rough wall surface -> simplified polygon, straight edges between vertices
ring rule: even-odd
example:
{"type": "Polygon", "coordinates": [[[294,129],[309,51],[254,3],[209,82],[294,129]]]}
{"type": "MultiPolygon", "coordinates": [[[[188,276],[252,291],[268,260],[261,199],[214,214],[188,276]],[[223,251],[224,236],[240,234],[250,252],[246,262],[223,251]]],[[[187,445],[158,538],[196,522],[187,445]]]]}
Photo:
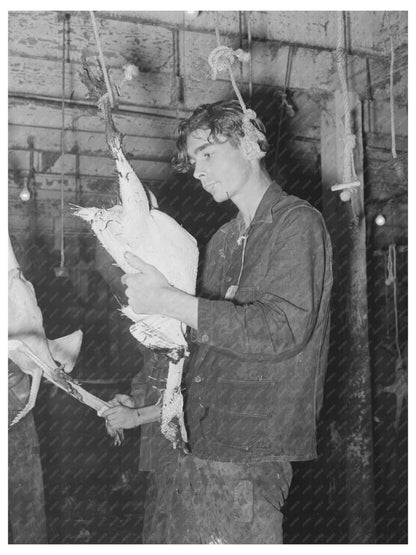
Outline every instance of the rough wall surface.
{"type": "MultiPolygon", "coordinates": [[[[33,164],[39,204],[51,202],[49,219],[53,217],[55,197],[59,197],[63,164],[65,201],[73,203],[77,177],[81,184],[85,202],[101,196],[104,203],[113,193],[113,164],[107,155],[102,124],[94,107],[85,97],[86,91],[79,78],[80,58],[83,51],[95,56],[97,49],[88,12],[70,12],[66,43],[64,128],[65,156],[62,162],[60,142],[62,127],[62,12],[9,12],[9,149],[9,187],[11,204],[10,223],[12,228],[23,229],[26,220],[21,202],[14,202],[30,168],[30,140],[33,145],[33,164]]],[[[247,19],[241,26],[238,12],[203,12],[195,19],[189,19],[181,12],[97,12],[97,18],[102,48],[112,78],[117,83],[122,82],[123,66],[128,63],[136,64],[140,72],[138,77],[122,84],[119,110],[116,117],[117,125],[126,136],[125,145],[142,179],[156,186],[173,177],[168,163],[173,150],[173,134],[178,118],[199,104],[233,96],[232,87],[223,73],[217,81],[210,79],[207,56],[216,45],[214,28],[217,23],[223,43],[235,48],[247,45],[247,19]],[[183,99],[178,98],[178,74],[183,82],[183,99]]],[[[278,99],[285,85],[289,48],[292,57],[288,88],[296,93],[297,113],[289,138],[302,137],[319,140],[320,99],[339,88],[333,51],[336,46],[336,20],[333,12],[252,12],[250,16],[252,38],[252,84],[278,99]]],[[[388,22],[384,12],[352,12],[348,14],[349,44],[348,67],[351,87],[365,100],[371,87],[371,129],[365,131],[389,135],[389,58],[388,23],[396,32],[396,50],[406,49],[407,12],[392,12],[388,22]]],[[[402,54],[395,72],[396,133],[407,137],[407,75],[405,58],[402,54]]],[[[236,68],[236,74],[246,95],[249,77],[247,67],[236,68]]],[[[39,224],[51,230],[53,225],[44,212],[39,224]]],[[[67,225],[70,231],[74,225],[68,217],[67,225]]]]}
{"type": "MultiPolygon", "coordinates": [[[[56,337],[82,326],[85,340],[76,374],[101,396],[109,398],[118,391],[128,391],[130,379],[141,366],[141,358],[118,311],[119,302],[95,268],[96,243],[88,228],[70,214],[69,203],[102,206],[113,205],[117,197],[115,166],[106,149],[104,125],[79,78],[82,51],[93,57],[98,54],[89,12],[69,12],[66,29],[65,87],[62,91],[63,11],[9,12],[9,226],[18,259],[36,289],[50,337],[56,337]],[[59,264],[61,188],[63,184],[65,248],[69,279],[57,279],[52,270],[59,264]],[[18,196],[32,170],[30,202],[22,202],[18,196]],[[64,132],[64,157],[60,146],[64,132]]],[[[396,144],[399,159],[407,165],[407,12],[356,11],[346,13],[348,83],[362,103],[365,201],[369,249],[376,253],[369,263],[370,327],[375,394],[375,434],[378,475],[378,537],[390,544],[404,541],[403,478],[397,479],[405,448],[405,420],[399,416],[400,434],[394,427],[394,412],[399,404],[400,385],[394,376],[395,342],[393,327],[395,305],[393,287],[385,288],[386,248],[393,243],[404,246],[398,253],[397,293],[401,318],[400,345],[406,345],[406,302],[407,180],[399,177],[391,152],[390,71],[390,33],[394,43],[395,62],[393,71],[396,144]],[[387,217],[387,225],[377,229],[372,222],[380,211],[387,217]]],[[[215,24],[225,45],[248,48],[247,14],[235,12],[203,12],[192,20],[182,12],[96,11],[102,49],[113,81],[122,85],[115,121],[122,134],[129,158],[143,181],[157,194],[161,207],[180,221],[204,245],[216,228],[234,213],[231,207],[215,205],[191,177],[175,176],[169,164],[174,148],[174,131],[179,119],[201,103],[235,97],[226,73],[213,82],[206,59],[216,45],[215,24]],[[124,64],[136,64],[140,74],[132,80],[122,82],[124,64]]],[[[335,12],[258,11],[250,13],[252,68],[235,66],[235,75],[246,101],[252,84],[252,105],[265,122],[272,147],[266,159],[269,170],[285,189],[322,208],[321,114],[340,85],[334,55],[337,44],[335,12]],[[294,111],[290,114],[282,103],[285,94],[294,111]]],[[[144,491],[134,490],[145,482],[136,473],[138,435],[131,435],[121,453],[111,452],[97,418],[66,398],[43,387],[41,401],[49,415],[46,423],[40,414],[38,420],[46,483],[50,543],[139,543],[144,491]],[[61,411],[64,406],[72,415],[70,422],[61,411]]],[[[298,466],[287,511],[287,540],[292,543],[348,543],[343,514],[345,442],[339,431],[343,371],[340,354],[349,348],[341,334],[336,340],[334,370],[323,418],[322,460],[298,466]]],[[[345,296],[340,279],[336,290],[342,302],[345,296]]]]}

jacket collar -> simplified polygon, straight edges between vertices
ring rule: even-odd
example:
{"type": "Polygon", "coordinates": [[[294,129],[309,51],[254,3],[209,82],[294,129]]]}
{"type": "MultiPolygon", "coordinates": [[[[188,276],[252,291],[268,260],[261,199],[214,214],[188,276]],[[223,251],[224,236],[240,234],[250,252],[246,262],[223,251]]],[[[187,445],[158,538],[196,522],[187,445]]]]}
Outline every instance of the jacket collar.
{"type": "MultiPolygon", "coordinates": [[[[253,219],[249,227],[259,223],[272,223],[273,219],[272,211],[274,206],[278,203],[282,196],[283,192],[281,187],[273,180],[265,192],[258,206],[253,219]]],[[[237,228],[241,234],[245,229],[244,219],[240,211],[236,217],[237,228]]]]}

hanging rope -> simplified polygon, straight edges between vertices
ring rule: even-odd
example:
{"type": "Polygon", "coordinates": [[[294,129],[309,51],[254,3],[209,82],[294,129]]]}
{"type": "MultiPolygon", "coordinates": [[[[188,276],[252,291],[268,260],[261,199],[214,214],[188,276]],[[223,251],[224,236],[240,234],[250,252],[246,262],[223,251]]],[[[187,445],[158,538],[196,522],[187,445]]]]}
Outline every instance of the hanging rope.
{"type": "Polygon", "coordinates": [[[389,283],[388,284],[389,272],[389,261],[388,252],[381,251],[384,259],[384,272],[385,286],[384,290],[385,304],[385,308],[386,330],[386,334],[387,338],[390,338],[390,329],[389,306],[389,293],[388,289],[389,283]]]}
{"type": "Polygon", "coordinates": [[[391,150],[393,158],[396,159],[397,157],[396,145],[395,126],[395,120],[394,97],[394,63],[395,59],[394,40],[390,27],[390,21],[389,23],[390,45],[390,115],[391,137],[391,150]]]}
{"type": "MultiPolygon", "coordinates": [[[[243,49],[243,13],[242,11],[238,11],[239,31],[239,47],[242,51],[243,49]]],[[[243,65],[240,61],[240,87],[244,87],[244,70],[243,65]]]]}
{"type": "Polygon", "coordinates": [[[182,44],[182,55],[181,57],[178,49],[179,61],[178,59],[180,70],[180,79],[181,93],[179,99],[183,104],[185,101],[185,91],[187,80],[187,75],[186,52],[186,25],[185,12],[183,13],[182,44]]]}
{"type": "Polygon", "coordinates": [[[393,285],[394,320],[395,332],[395,343],[397,354],[395,362],[395,377],[394,382],[389,385],[378,389],[382,393],[389,393],[395,395],[396,399],[396,413],[394,423],[396,434],[399,429],[404,399],[408,397],[407,372],[407,368],[405,368],[400,348],[399,337],[398,303],[397,300],[397,273],[396,248],[395,244],[391,244],[388,249],[387,258],[387,272],[386,287],[393,285]]]}
{"type": "Polygon", "coordinates": [[[215,28],[215,33],[217,42],[217,46],[210,54],[208,58],[208,62],[210,66],[212,78],[216,80],[218,72],[228,70],[233,89],[237,97],[243,112],[243,121],[242,128],[244,135],[241,142],[247,159],[259,159],[265,156],[265,152],[260,149],[259,142],[265,140],[264,134],[256,128],[252,122],[257,116],[255,111],[247,108],[245,103],[239,90],[233,73],[232,64],[237,60],[243,62],[247,62],[251,55],[241,49],[234,50],[227,46],[221,45],[218,22],[218,13],[215,12],[216,21],[215,28]]]}
{"type": "Polygon", "coordinates": [[[248,111],[237,85],[232,69],[232,64],[235,60],[246,61],[247,54],[241,49],[234,50],[229,47],[223,45],[219,45],[209,54],[208,61],[211,68],[212,77],[215,81],[218,73],[227,69],[228,68],[232,85],[237,97],[244,112],[248,111]]]}
{"type": "Polygon", "coordinates": [[[291,72],[292,67],[293,55],[293,46],[289,46],[288,51],[287,63],[285,77],[284,91],[282,97],[282,107],[284,107],[288,116],[293,118],[295,115],[295,111],[293,107],[287,99],[289,89],[291,72]]]}
{"type": "Polygon", "coordinates": [[[396,248],[395,244],[389,245],[387,260],[387,273],[386,286],[393,285],[393,298],[394,308],[395,330],[395,344],[397,352],[398,360],[400,362],[402,362],[402,356],[399,341],[399,325],[398,312],[397,289],[397,259],[396,248]]]}
{"type": "Polygon", "coordinates": [[[390,42],[390,69],[389,73],[390,89],[390,118],[391,140],[391,151],[393,159],[394,168],[399,178],[402,182],[406,182],[406,178],[402,163],[397,154],[396,145],[395,117],[394,82],[394,71],[395,55],[394,34],[392,31],[390,21],[390,15],[387,13],[390,42]]]}
{"type": "Polygon", "coordinates": [[[249,66],[248,70],[249,76],[248,90],[249,102],[252,102],[253,87],[252,78],[252,42],[251,23],[250,19],[251,13],[250,11],[245,13],[246,22],[247,28],[247,47],[249,55],[249,60],[248,62],[249,66]]]}
{"type": "MultiPolygon", "coordinates": [[[[331,187],[332,191],[341,190],[341,199],[344,201],[352,200],[352,193],[360,184],[356,175],[354,163],[354,150],[356,143],[356,136],[352,133],[351,116],[351,111],[347,80],[346,56],[345,41],[345,34],[344,11],[337,12],[337,47],[335,51],[335,55],[338,73],[341,84],[341,89],[343,101],[344,123],[344,145],[343,168],[343,183],[331,187]]],[[[354,218],[356,221],[353,202],[351,202],[354,218]]]]}
{"type": "Polygon", "coordinates": [[[373,94],[371,79],[370,65],[370,61],[369,57],[366,57],[366,98],[367,102],[368,122],[368,127],[369,133],[372,133],[373,126],[372,117],[372,102],[374,101],[373,94]]]}
{"type": "Polygon", "coordinates": [[[337,12],[337,27],[338,31],[337,38],[337,48],[335,53],[339,77],[341,82],[341,87],[343,99],[344,115],[344,126],[345,130],[344,147],[343,180],[344,183],[348,183],[356,179],[354,164],[353,151],[357,139],[351,130],[351,111],[346,74],[345,34],[344,16],[342,11],[337,12]]]}
{"type": "Polygon", "coordinates": [[[61,176],[60,199],[60,266],[59,268],[61,275],[65,275],[65,256],[64,233],[64,189],[65,167],[64,163],[65,153],[65,84],[66,62],[66,25],[69,14],[65,14],[63,19],[62,38],[62,88],[61,111],[61,176]]]}
{"type": "Polygon", "coordinates": [[[104,56],[102,51],[101,44],[99,36],[98,29],[94,13],[93,11],[90,11],[90,14],[98,51],[102,70],[105,82],[107,93],[109,100],[111,108],[113,108],[115,104],[114,102],[114,98],[107,71],[104,56]]]}
{"type": "Polygon", "coordinates": [[[293,117],[296,114],[292,105],[288,103],[287,98],[287,92],[289,87],[292,63],[293,53],[293,47],[289,45],[288,52],[287,63],[286,68],[284,88],[283,93],[281,97],[281,101],[277,131],[277,135],[276,140],[274,161],[275,173],[275,178],[277,181],[277,172],[279,157],[279,148],[281,136],[281,132],[283,125],[283,119],[285,111],[289,117],[293,117]]]}

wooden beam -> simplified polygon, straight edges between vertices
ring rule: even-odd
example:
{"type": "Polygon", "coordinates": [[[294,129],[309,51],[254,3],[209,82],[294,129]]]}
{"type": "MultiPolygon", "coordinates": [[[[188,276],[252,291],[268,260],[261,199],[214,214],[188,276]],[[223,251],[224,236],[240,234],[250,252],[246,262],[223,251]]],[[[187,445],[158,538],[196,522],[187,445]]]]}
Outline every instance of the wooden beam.
{"type": "Polygon", "coordinates": [[[322,150],[321,156],[322,164],[323,199],[324,214],[332,237],[334,253],[334,293],[332,342],[338,355],[336,362],[340,373],[346,373],[342,387],[344,405],[340,410],[340,427],[345,447],[347,519],[350,543],[374,543],[375,537],[372,415],[370,363],[368,333],[368,324],[366,258],[366,223],[364,209],[363,151],[361,117],[361,105],[356,93],[350,93],[351,119],[356,141],[354,156],[356,174],[362,185],[354,194],[354,211],[350,202],[343,203],[339,197],[339,192],[331,192],[331,185],[343,182],[344,128],[344,107],[342,95],[337,91],[334,99],[328,102],[322,114],[321,136],[322,150]]]}

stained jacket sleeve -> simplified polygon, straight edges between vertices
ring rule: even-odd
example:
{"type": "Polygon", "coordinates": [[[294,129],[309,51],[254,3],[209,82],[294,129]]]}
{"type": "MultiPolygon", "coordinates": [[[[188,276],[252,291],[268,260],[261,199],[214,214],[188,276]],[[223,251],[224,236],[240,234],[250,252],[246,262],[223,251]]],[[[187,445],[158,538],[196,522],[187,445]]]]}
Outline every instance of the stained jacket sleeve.
{"type": "Polygon", "coordinates": [[[248,360],[281,360],[294,356],[303,349],[313,331],[316,322],[325,280],[328,276],[327,266],[330,262],[329,258],[327,233],[321,216],[314,208],[302,206],[289,211],[280,224],[269,253],[267,269],[261,284],[252,284],[258,286],[258,298],[252,302],[240,305],[231,301],[199,299],[197,341],[211,347],[248,360]]]}
{"type": "MultiPolygon", "coordinates": [[[[149,399],[149,397],[153,398],[151,384],[149,384],[149,377],[155,370],[154,358],[151,350],[145,347],[140,345],[140,351],[143,357],[140,371],[133,377],[131,383],[130,394],[135,400],[136,406],[141,407],[151,404],[153,399],[149,399]]],[[[158,401],[156,395],[156,399],[154,402],[158,401]]]]}
{"type": "Polygon", "coordinates": [[[147,388],[146,377],[143,369],[135,375],[132,380],[131,383],[130,395],[134,398],[137,407],[142,407],[146,405],[146,398],[147,388]]]}
{"type": "MultiPolygon", "coordinates": [[[[218,256],[224,255],[224,250],[221,246],[221,233],[216,233],[208,243],[206,249],[203,268],[200,282],[199,293],[203,298],[214,299],[220,298],[222,265],[218,259],[218,256]]],[[[225,225],[220,229],[225,229],[225,225]]]]}

